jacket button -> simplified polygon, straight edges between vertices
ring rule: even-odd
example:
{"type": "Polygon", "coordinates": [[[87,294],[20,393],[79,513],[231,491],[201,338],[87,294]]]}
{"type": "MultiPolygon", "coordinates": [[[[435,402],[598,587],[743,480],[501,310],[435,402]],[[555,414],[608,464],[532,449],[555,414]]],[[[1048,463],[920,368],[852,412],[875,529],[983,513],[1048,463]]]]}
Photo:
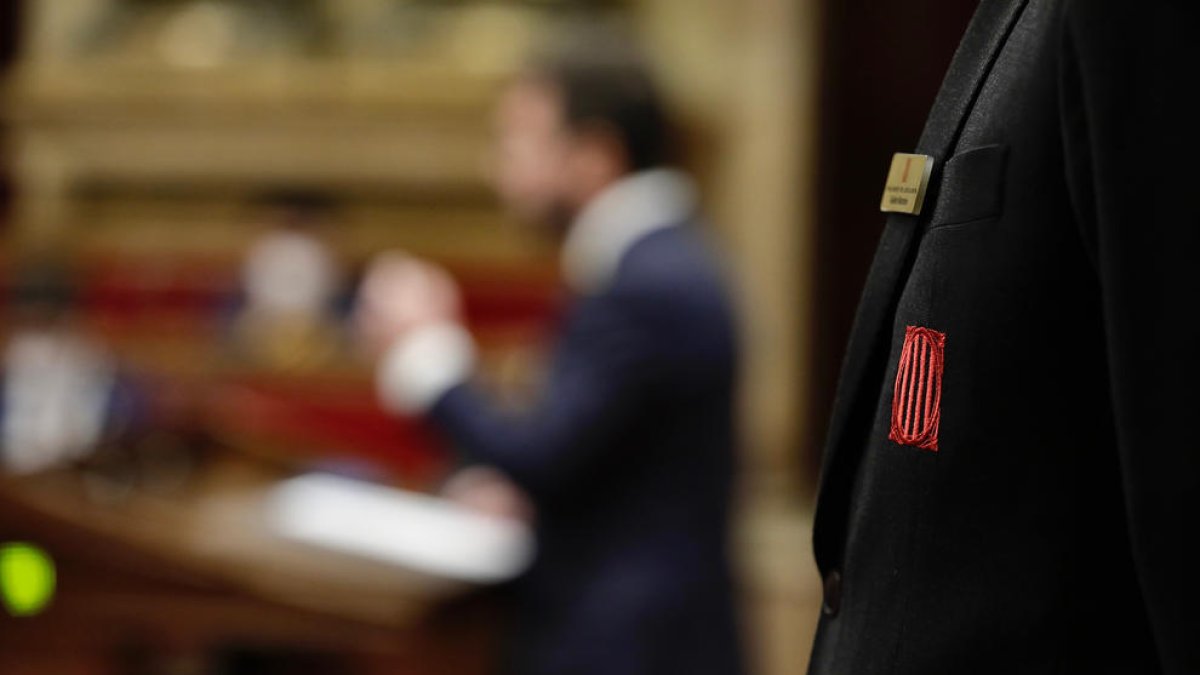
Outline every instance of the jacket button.
{"type": "Polygon", "coordinates": [[[836,569],[829,572],[824,579],[823,600],[822,610],[825,615],[832,617],[837,615],[840,607],[842,588],[842,578],[840,572],[836,569]]]}

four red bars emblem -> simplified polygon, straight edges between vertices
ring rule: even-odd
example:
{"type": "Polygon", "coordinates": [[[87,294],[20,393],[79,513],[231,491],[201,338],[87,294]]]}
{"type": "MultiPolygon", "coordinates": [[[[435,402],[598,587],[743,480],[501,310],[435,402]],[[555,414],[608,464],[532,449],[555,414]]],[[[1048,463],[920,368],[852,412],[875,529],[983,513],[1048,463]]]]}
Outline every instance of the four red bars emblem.
{"type": "Polygon", "coordinates": [[[938,444],[945,338],[946,334],[923,327],[907,326],[895,383],[889,439],[899,444],[936,451],[938,444]]]}

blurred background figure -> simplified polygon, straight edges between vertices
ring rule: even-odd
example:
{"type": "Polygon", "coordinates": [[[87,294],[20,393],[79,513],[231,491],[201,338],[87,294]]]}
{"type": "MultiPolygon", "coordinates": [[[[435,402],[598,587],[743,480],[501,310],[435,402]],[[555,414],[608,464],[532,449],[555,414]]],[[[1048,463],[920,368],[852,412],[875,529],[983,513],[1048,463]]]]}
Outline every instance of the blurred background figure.
{"type": "Polygon", "coordinates": [[[71,319],[71,291],[66,271],[44,262],[26,270],[9,300],[8,315],[11,328],[4,354],[0,415],[4,469],[15,474],[30,473],[81,460],[97,450],[107,435],[128,420],[114,419],[128,412],[116,404],[118,394],[116,364],[103,346],[79,332],[71,319]]]}
{"type": "Polygon", "coordinates": [[[239,356],[264,367],[280,370],[311,370],[334,361],[342,343],[336,304],[343,280],[335,255],[323,237],[325,229],[332,227],[333,205],[318,195],[295,193],[268,196],[255,204],[262,234],[252,243],[242,268],[242,302],[233,323],[233,348],[239,356]]]}
{"type": "Polygon", "coordinates": [[[451,483],[451,495],[472,504],[521,513],[521,499],[500,495],[505,480],[531,503],[538,549],[533,568],[516,583],[516,610],[504,671],[532,675],[565,673],[734,675],[743,672],[729,553],[735,438],[736,330],[723,272],[707,243],[692,179],[673,167],[675,138],[658,90],[640,54],[612,36],[584,35],[536,60],[505,89],[497,108],[494,177],[497,192],[515,214],[561,241],[561,269],[571,294],[545,385],[524,410],[504,410],[468,382],[475,367],[474,341],[463,327],[458,292],[449,275],[429,262],[387,253],[367,271],[358,317],[365,340],[384,351],[378,374],[381,397],[397,413],[426,415],[450,436],[466,461],[481,464],[451,483]]]}

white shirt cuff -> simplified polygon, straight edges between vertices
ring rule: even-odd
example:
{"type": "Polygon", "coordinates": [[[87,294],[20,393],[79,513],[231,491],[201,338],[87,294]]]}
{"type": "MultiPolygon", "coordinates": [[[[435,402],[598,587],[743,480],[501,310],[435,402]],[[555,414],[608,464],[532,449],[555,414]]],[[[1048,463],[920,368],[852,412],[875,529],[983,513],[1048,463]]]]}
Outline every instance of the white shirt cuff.
{"type": "Polygon", "coordinates": [[[474,343],[469,333],[460,325],[453,323],[439,323],[419,328],[404,336],[392,345],[381,360],[376,373],[377,392],[384,407],[391,412],[408,415],[423,413],[431,407],[450,389],[466,381],[474,370],[476,357],[474,343]]]}

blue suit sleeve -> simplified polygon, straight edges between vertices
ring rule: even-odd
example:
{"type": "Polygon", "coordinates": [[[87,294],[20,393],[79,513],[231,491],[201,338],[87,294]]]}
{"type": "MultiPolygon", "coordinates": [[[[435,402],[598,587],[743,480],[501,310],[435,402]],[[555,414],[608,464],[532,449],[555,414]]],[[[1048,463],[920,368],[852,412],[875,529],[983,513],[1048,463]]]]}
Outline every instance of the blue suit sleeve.
{"type": "Polygon", "coordinates": [[[628,433],[638,414],[655,389],[664,361],[656,357],[651,330],[620,302],[609,301],[580,313],[569,325],[549,377],[534,405],[520,412],[499,409],[468,383],[447,392],[431,409],[431,417],[451,438],[467,460],[497,467],[536,498],[569,490],[588,475],[590,469],[608,452],[616,451],[620,437],[628,433]]]}

